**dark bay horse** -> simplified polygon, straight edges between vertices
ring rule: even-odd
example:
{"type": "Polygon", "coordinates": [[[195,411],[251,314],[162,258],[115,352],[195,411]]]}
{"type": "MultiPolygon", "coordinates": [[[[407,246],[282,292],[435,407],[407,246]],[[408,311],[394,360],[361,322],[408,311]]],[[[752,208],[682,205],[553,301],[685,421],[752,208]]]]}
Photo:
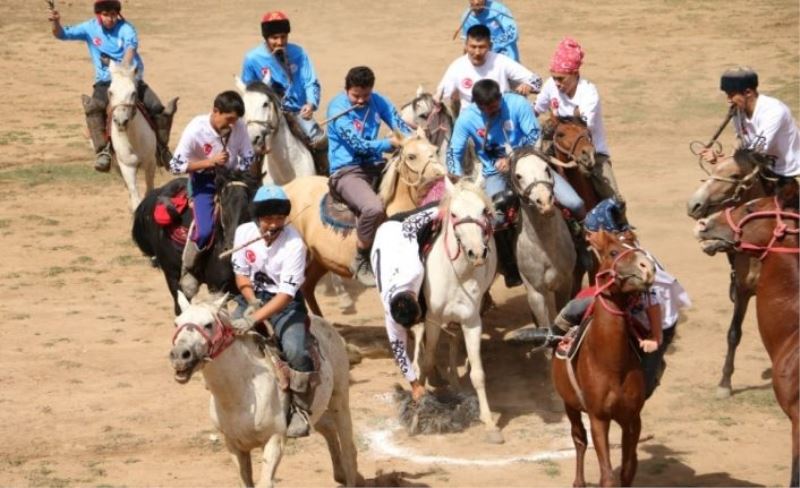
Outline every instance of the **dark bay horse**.
{"type": "Polygon", "coordinates": [[[798,297],[800,293],[800,249],[798,241],[800,214],[797,209],[798,198],[796,185],[783,195],[772,197],[763,197],[698,221],[695,232],[705,252],[710,253],[721,251],[743,253],[753,256],[761,262],[761,270],[755,289],[758,329],[772,364],[772,383],[777,402],[792,422],[792,468],[790,486],[796,487],[800,482],[798,471],[798,445],[800,433],[798,422],[800,415],[800,310],[798,297]]]}
{"type": "Polygon", "coordinates": [[[563,359],[553,356],[552,377],[556,390],[563,399],[566,412],[571,424],[571,432],[576,451],[576,474],[573,486],[585,486],[584,471],[584,456],[588,443],[581,412],[586,412],[590,420],[593,441],[601,471],[600,486],[616,486],[610,459],[608,432],[612,420],[618,423],[622,430],[622,463],[620,484],[627,487],[632,484],[637,468],[637,449],[641,428],[640,413],[645,401],[645,383],[643,370],[629,331],[629,317],[626,311],[632,299],[652,285],[655,275],[654,263],[639,249],[624,245],[615,235],[600,231],[592,237],[591,244],[598,254],[600,262],[592,316],[586,328],[582,344],[572,359],[563,359]]]}
{"type": "MultiPolygon", "coordinates": [[[[206,284],[210,292],[238,294],[234,279],[230,258],[219,259],[219,254],[232,248],[236,226],[250,220],[249,205],[257,185],[256,179],[249,173],[218,168],[215,182],[217,189],[217,211],[219,216],[216,220],[213,243],[198,259],[196,276],[199,282],[206,284]]],[[[135,211],[132,232],[133,239],[144,254],[152,258],[163,271],[169,291],[173,298],[176,315],[181,314],[177,299],[181,269],[183,246],[172,239],[168,230],[155,222],[153,216],[154,209],[160,196],[172,196],[188,183],[186,178],[177,178],[164,186],[150,191],[135,211]]]]}
{"type": "MultiPolygon", "coordinates": [[[[707,217],[714,212],[774,193],[774,185],[763,172],[768,166],[769,162],[764,155],[745,149],[734,151],[734,155],[714,164],[709,168],[701,166],[709,175],[687,202],[687,214],[694,220],[707,217]]],[[[731,380],[734,369],[735,354],[742,335],[742,324],[748,308],[749,301],[755,292],[761,262],[744,253],[737,253],[731,250],[726,253],[732,269],[730,297],[734,304],[733,312],[727,336],[728,347],[716,396],[723,398],[730,396],[732,389],[731,380]]]]}

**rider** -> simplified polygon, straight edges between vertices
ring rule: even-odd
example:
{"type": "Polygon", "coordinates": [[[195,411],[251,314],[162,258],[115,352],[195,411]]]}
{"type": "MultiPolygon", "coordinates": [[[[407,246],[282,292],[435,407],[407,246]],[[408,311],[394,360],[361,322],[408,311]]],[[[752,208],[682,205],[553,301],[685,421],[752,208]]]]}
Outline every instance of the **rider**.
{"type": "Polygon", "coordinates": [[[435,94],[439,102],[444,99],[459,100],[461,113],[472,101],[472,88],[477,81],[488,78],[498,83],[502,92],[510,91],[512,83],[516,85],[514,91],[526,96],[532,93],[538,93],[542,86],[541,77],[526,68],[510,57],[490,51],[492,44],[490,31],[487,26],[480,24],[468,28],[465,46],[465,54],[459,57],[450,64],[439,84],[435,94]]]}
{"type": "Polygon", "coordinates": [[[406,379],[410,382],[413,400],[418,401],[425,392],[424,386],[419,382],[408,355],[407,348],[408,337],[407,329],[419,321],[422,315],[418,297],[423,282],[425,270],[420,255],[420,247],[430,236],[431,230],[438,217],[438,202],[434,202],[412,211],[393,215],[379,227],[375,237],[371,257],[372,266],[376,274],[376,283],[385,312],[385,325],[392,353],[398,366],[406,379]]]}
{"type": "Polygon", "coordinates": [[[320,100],[320,84],[311,62],[305,50],[297,44],[289,43],[288,39],[291,28],[289,19],[282,11],[272,11],[262,15],[261,30],[265,42],[249,51],[245,56],[240,79],[246,85],[257,82],[263,82],[272,88],[282,99],[282,108],[284,112],[294,115],[312,147],[324,141],[324,132],[312,117],[319,106],[320,100]]]}
{"type": "Polygon", "coordinates": [[[492,51],[507,56],[519,63],[519,51],[517,46],[518,34],[516,23],[509,9],[499,2],[491,0],[469,0],[470,6],[462,16],[462,22],[461,26],[462,38],[466,38],[470,28],[476,25],[485,25],[491,30],[492,51]]]}
{"type": "MultiPolygon", "coordinates": [[[[692,305],[688,295],[681,284],[648,252],[642,251],[654,262],[656,271],[654,283],[648,291],[642,293],[637,301],[629,308],[630,315],[650,333],[648,337],[639,339],[639,345],[643,351],[642,364],[645,375],[645,385],[646,397],[650,397],[657,386],[666,366],[664,355],[674,337],[681,310],[692,305]]],[[[594,288],[585,288],[560,311],[550,328],[522,328],[510,336],[511,340],[526,341],[549,345],[558,344],[568,331],[582,322],[587,309],[594,300],[594,288]]],[[[589,212],[585,220],[587,238],[591,243],[591,237],[601,229],[615,234],[622,240],[638,248],[639,243],[625,217],[625,203],[612,198],[601,201],[589,212]]]]}
{"type": "Polygon", "coordinates": [[[309,434],[308,418],[314,391],[314,382],[310,380],[314,371],[314,365],[308,350],[308,333],[309,317],[300,288],[305,278],[306,248],[298,231],[286,221],[291,209],[291,203],[283,189],[275,184],[267,184],[257,190],[250,210],[255,221],[242,224],[236,229],[234,244],[235,251],[231,258],[237,287],[241,294],[235,298],[239,305],[232,325],[239,335],[247,331],[259,322],[268,320],[291,369],[289,385],[292,403],[287,431],[287,437],[303,437],[309,434]]]}
{"type": "MultiPolygon", "coordinates": [[[[790,110],[784,103],[777,99],[758,92],[758,75],[753,69],[745,67],[739,67],[725,71],[721,77],[720,89],[725,92],[730,106],[735,107],[734,126],[741,147],[762,152],[774,158],[774,163],[771,169],[778,176],[790,178],[800,175],[800,132],[790,110]]],[[[724,154],[717,152],[712,148],[702,150],[701,155],[705,161],[712,163],[724,157],[724,154]]]]}
{"type": "Polygon", "coordinates": [[[230,169],[248,170],[254,159],[254,154],[244,121],[240,119],[244,114],[244,104],[240,95],[234,91],[225,91],[215,97],[212,113],[195,116],[184,129],[169,165],[170,172],[174,174],[188,173],[190,178],[190,194],[194,216],[192,232],[184,248],[180,285],[184,293],[190,297],[196,295],[199,284],[192,272],[197,260],[198,254],[210,244],[214,226],[215,168],[224,166],[230,169]]]}
{"type": "Polygon", "coordinates": [[[389,100],[373,90],[375,79],[373,71],[364,65],[350,69],[345,78],[345,91],[333,98],[328,107],[327,115],[329,120],[329,145],[330,177],[329,184],[332,191],[339,196],[358,217],[357,228],[357,250],[355,258],[350,268],[355,278],[366,286],[374,286],[374,275],[369,262],[369,252],[377,228],[384,218],[384,207],[374,188],[379,180],[384,163],[383,153],[399,147],[401,141],[397,131],[408,134],[412,131],[389,100]],[[387,124],[394,132],[390,137],[377,139],[381,121],[387,124]]]}
{"type": "MultiPolygon", "coordinates": [[[[558,45],[550,63],[551,76],[544,84],[535,104],[534,109],[537,115],[550,111],[559,116],[573,116],[576,107],[588,127],[595,150],[594,176],[591,180],[600,198],[616,197],[618,200],[622,200],[612,169],[606,139],[606,134],[603,123],[600,97],[595,85],[580,75],[580,68],[583,62],[584,52],[578,42],[566,36],[558,45]]],[[[544,133],[542,139],[552,141],[553,133],[544,133]]]]}
{"type": "MultiPolygon", "coordinates": [[[[506,222],[506,212],[513,204],[514,196],[508,182],[509,158],[514,150],[535,144],[540,134],[540,127],[526,98],[513,93],[501,93],[498,83],[490,79],[483,79],[474,84],[472,94],[475,104],[468,106],[457,118],[447,156],[448,173],[458,176],[463,175],[462,162],[470,140],[473,144],[482,166],[483,184],[486,194],[493,200],[497,212],[494,220],[499,262],[504,271],[506,286],[513,287],[522,283],[514,256],[514,230],[511,226],[512,222],[506,222]]],[[[584,210],[583,202],[565,180],[554,172],[555,181],[554,196],[575,215],[582,219],[584,210]]]]}
{"type": "Polygon", "coordinates": [[[138,51],[139,42],[136,30],[132,24],[121,16],[121,2],[117,0],[95,0],[94,7],[95,17],[77,25],[62,27],[59,12],[51,8],[49,15],[54,37],[61,40],[80,40],[86,42],[95,70],[95,77],[92,97],[84,99],[84,106],[87,125],[96,154],[95,169],[102,172],[109,171],[111,163],[111,145],[108,139],[106,129],[107,120],[108,92],[111,80],[109,65],[112,60],[136,68],[137,90],[138,99],[143,103],[156,125],[158,145],[157,155],[162,166],[166,166],[171,158],[167,145],[173,114],[164,113],[164,107],[155,93],[143,80],[144,66],[138,51]]]}

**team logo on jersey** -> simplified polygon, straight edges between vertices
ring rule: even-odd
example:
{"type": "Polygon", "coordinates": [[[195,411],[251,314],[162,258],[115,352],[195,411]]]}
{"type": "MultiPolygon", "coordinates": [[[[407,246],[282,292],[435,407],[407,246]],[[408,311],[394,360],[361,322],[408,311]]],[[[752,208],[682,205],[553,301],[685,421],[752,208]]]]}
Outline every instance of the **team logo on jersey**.
{"type": "Polygon", "coordinates": [[[248,262],[252,264],[255,263],[256,259],[256,254],[252,251],[253,250],[247,249],[245,253],[245,257],[248,262]]]}
{"type": "Polygon", "coordinates": [[[209,156],[211,153],[213,148],[212,148],[211,144],[207,143],[203,145],[203,151],[206,156],[209,156]]]}
{"type": "Polygon", "coordinates": [[[362,131],[363,127],[363,123],[362,121],[358,119],[354,119],[353,121],[353,125],[358,132],[362,131]]]}
{"type": "Polygon", "coordinates": [[[473,80],[469,78],[464,78],[461,83],[462,87],[466,89],[471,89],[473,85],[473,80]]]}
{"type": "Polygon", "coordinates": [[[94,37],[92,40],[94,46],[98,47],[102,45],[102,39],[98,37],[94,37]]]}
{"type": "Polygon", "coordinates": [[[557,110],[559,107],[559,103],[558,99],[554,99],[556,98],[550,100],[550,108],[553,110],[557,110]]]}
{"type": "Polygon", "coordinates": [[[263,79],[269,79],[271,75],[270,69],[267,67],[263,67],[261,70],[261,74],[263,79]]]}
{"type": "Polygon", "coordinates": [[[512,131],[514,127],[514,125],[512,121],[510,120],[506,120],[503,124],[503,126],[504,130],[508,131],[512,131]]]}
{"type": "Polygon", "coordinates": [[[477,131],[477,135],[482,138],[485,138],[486,136],[486,129],[484,128],[479,128],[477,131]]]}

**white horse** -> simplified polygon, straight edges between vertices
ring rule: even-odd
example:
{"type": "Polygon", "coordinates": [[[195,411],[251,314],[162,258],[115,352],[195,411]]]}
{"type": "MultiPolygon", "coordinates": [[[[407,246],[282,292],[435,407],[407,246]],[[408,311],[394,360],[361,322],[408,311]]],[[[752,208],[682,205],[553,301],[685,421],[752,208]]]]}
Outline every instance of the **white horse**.
{"type": "Polygon", "coordinates": [[[516,253],[519,269],[526,288],[528,302],[538,327],[549,327],[557,313],[568,301],[572,292],[573,272],[576,260],[576,251],[568,228],[560,212],[555,208],[553,193],[554,177],[545,157],[536,150],[522,150],[512,163],[512,186],[520,199],[522,228],[516,244],[516,253]]]}
{"type": "MultiPolygon", "coordinates": [[[[279,374],[271,353],[265,353],[259,336],[255,331],[239,338],[233,335],[224,297],[215,302],[190,304],[180,291],[178,299],[182,312],[175,320],[176,330],[170,355],[176,381],[183,384],[188,382],[194,372],[201,370],[208,390],[211,392],[210,413],[214,425],[223,434],[226,446],[238,468],[242,483],[248,487],[254,486],[250,450],[263,447],[263,466],[258,487],[272,487],[284,445],[289,401],[288,394],[278,385],[279,374]]],[[[357,452],[354,444],[349,402],[349,363],[344,341],[331,325],[319,317],[311,316],[311,332],[318,341],[321,359],[320,380],[314,395],[310,422],[325,438],[331,456],[335,481],[351,486],[364,482],[357,470],[357,452]]]]}
{"type": "MultiPolygon", "coordinates": [[[[492,204],[478,185],[464,179],[454,186],[446,177],[446,195],[441,204],[443,219],[441,232],[435,241],[426,262],[423,288],[428,307],[424,325],[414,326],[415,346],[414,367],[422,384],[433,371],[438,340],[443,327],[451,323],[460,324],[464,336],[470,368],[470,379],[477,393],[480,407],[480,417],[487,429],[487,441],[501,444],[504,438],[493,420],[486,395],[484,374],[480,352],[482,322],[479,314],[482,299],[495,277],[497,261],[496,249],[491,229],[492,204]],[[425,339],[424,352],[420,369],[421,345],[423,335],[425,339]]],[[[451,341],[451,365],[449,378],[452,387],[458,388],[457,372],[454,367],[455,357],[454,351],[455,343],[451,341]]]]}
{"type": "Polygon", "coordinates": [[[312,154],[302,141],[292,133],[282,111],[280,99],[270,87],[263,83],[256,83],[246,86],[237,75],[235,79],[236,86],[243,98],[245,106],[245,120],[250,138],[256,152],[264,155],[266,164],[262,166],[263,183],[274,183],[282,185],[298,177],[315,175],[316,171],[312,154]]]}
{"type": "MultiPolygon", "coordinates": [[[[136,181],[136,172],[139,167],[143,167],[145,174],[146,191],[150,191],[154,186],[154,179],[157,155],[157,142],[156,133],[144,117],[137,105],[137,86],[134,67],[111,61],[109,68],[112,80],[108,91],[109,103],[108,110],[111,121],[110,137],[117,162],[129,194],[131,211],[135,210],[141,200],[136,181]]],[[[177,99],[173,99],[165,108],[165,112],[170,114],[175,111],[177,99]]]]}

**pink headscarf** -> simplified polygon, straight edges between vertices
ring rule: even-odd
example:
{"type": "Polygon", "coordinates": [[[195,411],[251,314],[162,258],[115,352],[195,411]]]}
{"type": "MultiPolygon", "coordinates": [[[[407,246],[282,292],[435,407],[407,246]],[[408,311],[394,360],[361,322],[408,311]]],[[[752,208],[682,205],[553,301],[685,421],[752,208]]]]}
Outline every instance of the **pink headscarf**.
{"type": "Polygon", "coordinates": [[[550,72],[565,73],[569,74],[578,72],[582,64],[584,53],[579,43],[571,37],[565,37],[558,45],[550,63],[550,72]]]}

